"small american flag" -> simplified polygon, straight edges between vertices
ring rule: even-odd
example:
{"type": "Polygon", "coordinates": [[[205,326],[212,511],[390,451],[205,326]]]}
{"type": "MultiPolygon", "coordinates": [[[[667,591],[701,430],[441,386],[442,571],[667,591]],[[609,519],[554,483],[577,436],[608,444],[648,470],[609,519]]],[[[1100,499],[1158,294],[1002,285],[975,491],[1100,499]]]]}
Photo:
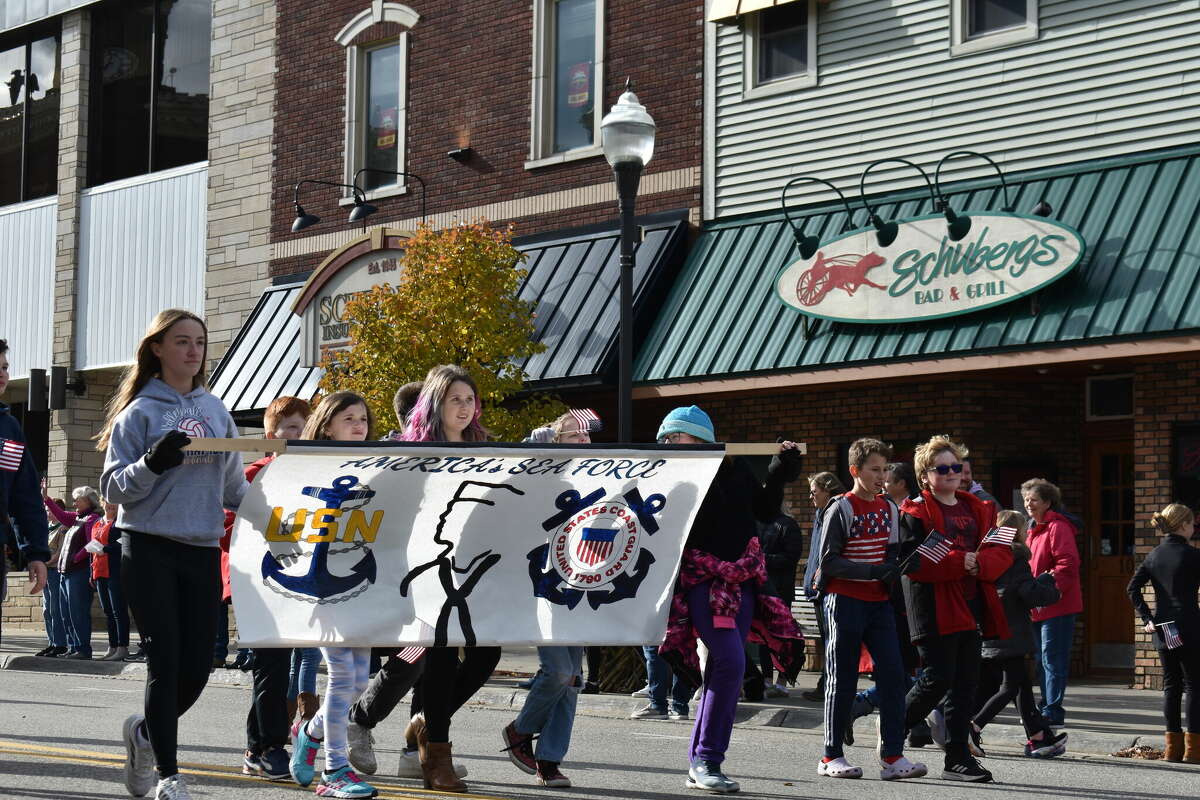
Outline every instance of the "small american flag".
{"type": "Polygon", "coordinates": [[[980,545],[996,545],[1011,546],[1015,538],[1016,532],[1016,528],[1004,526],[995,528],[986,535],[980,545]]]}
{"type": "Polygon", "coordinates": [[[1174,621],[1170,621],[1156,624],[1162,628],[1161,632],[1164,643],[1168,650],[1173,650],[1179,648],[1184,644],[1174,621]]]}
{"type": "Polygon", "coordinates": [[[7,471],[13,472],[17,471],[20,465],[25,447],[24,443],[12,440],[0,440],[0,469],[7,471]]]}
{"type": "Polygon", "coordinates": [[[944,536],[936,531],[932,531],[922,543],[917,548],[917,552],[919,552],[933,564],[937,564],[947,556],[951,549],[950,541],[944,536]]]}
{"type": "Polygon", "coordinates": [[[603,428],[601,420],[594,410],[590,409],[569,409],[568,413],[577,421],[580,431],[584,431],[590,433],[600,432],[603,428]]]}
{"type": "MultiPolygon", "coordinates": [[[[424,655],[426,648],[422,646],[410,646],[400,651],[396,656],[401,660],[413,665],[424,655]]],[[[420,632],[421,638],[427,639],[432,638],[434,632],[433,628],[423,621],[420,621],[420,632]]]]}

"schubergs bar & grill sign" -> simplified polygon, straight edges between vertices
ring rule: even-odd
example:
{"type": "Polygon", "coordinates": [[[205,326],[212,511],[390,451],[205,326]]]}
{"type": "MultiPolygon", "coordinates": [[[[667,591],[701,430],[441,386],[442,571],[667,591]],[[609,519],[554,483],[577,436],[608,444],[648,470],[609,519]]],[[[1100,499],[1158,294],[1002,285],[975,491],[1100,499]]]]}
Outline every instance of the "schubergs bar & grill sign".
{"type": "Polygon", "coordinates": [[[776,280],[776,292],[785,303],[806,315],[849,323],[905,322],[963,314],[1006,303],[1037,290],[1061,278],[1081,261],[1086,243],[1076,230],[1041,217],[998,212],[970,212],[971,228],[960,241],[951,241],[944,216],[937,214],[900,221],[896,239],[887,247],[880,246],[874,228],[854,230],[824,244],[812,258],[799,260],[784,268],[776,280]]]}

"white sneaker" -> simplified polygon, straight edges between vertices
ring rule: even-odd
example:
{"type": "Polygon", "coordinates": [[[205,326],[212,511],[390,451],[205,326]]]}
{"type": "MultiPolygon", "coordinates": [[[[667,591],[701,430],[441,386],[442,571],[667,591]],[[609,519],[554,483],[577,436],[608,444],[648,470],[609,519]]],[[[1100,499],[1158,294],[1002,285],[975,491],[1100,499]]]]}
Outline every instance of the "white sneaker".
{"type": "Polygon", "coordinates": [[[902,755],[898,760],[890,764],[880,759],[881,768],[880,775],[881,780],[899,780],[924,777],[927,773],[927,768],[925,764],[912,762],[902,755]]]}
{"type": "Polygon", "coordinates": [[[945,719],[943,714],[940,709],[935,708],[926,718],[926,722],[930,729],[931,735],[936,745],[944,751],[946,748],[947,735],[945,719]]]}
{"type": "Polygon", "coordinates": [[[844,757],[840,757],[828,762],[820,761],[818,765],[818,775],[835,778],[845,778],[856,779],[862,777],[863,773],[861,768],[850,765],[844,757]]]}
{"type": "MultiPolygon", "coordinates": [[[[418,751],[402,749],[400,755],[397,777],[403,778],[422,779],[423,777],[418,751]]],[[[467,768],[461,763],[454,761],[453,768],[457,777],[462,778],[467,776],[467,768]]]]}
{"type": "Polygon", "coordinates": [[[631,697],[640,698],[649,698],[649,686],[647,685],[642,688],[631,693],[631,697]]]}
{"type": "Polygon", "coordinates": [[[377,758],[373,748],[374,738],[371,730],[357,723],[350,721],[347,728],[348,760],[357,772],[374,775],[378,768],[377,758]]]}
{"type": "Polygon", "coordinates": [[[138,729],[144,721],[144,716],[140,714],[132,714],[123,722],[122,736],[126,749],[126,760],[124,768],[125,785],[131,796],[142,797],[148,794],[155,785],[155,757],[150,743],[139,734],[138,729]]]}
{"type": "Polygon", "coordinates": [[[155,800],[192,800],[191,796],[184,781],[183,776],[177,774],[160,780],[157,785],[155,800]]]}

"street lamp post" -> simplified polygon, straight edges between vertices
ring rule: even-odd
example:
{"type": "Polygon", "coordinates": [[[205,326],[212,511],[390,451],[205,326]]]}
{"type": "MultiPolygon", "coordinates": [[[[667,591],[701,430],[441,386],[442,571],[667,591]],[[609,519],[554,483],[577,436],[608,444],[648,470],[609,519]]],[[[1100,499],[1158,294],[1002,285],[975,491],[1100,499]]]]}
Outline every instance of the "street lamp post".
{"type": "Polygon", "coordinates": [[[653,155],[656,125],[633,92],[631,80],[627,80],[625,91],[601,122],[602,145],[606,158],[612,167],[616,182],[621,220],[619,293],[620,313],[618,398],[618,440],[623,443],[632,442],[632,392],[633,326],[632,311],[634,248],[637,233],[634,214],[636,195],[642,171],[653,155]]]}

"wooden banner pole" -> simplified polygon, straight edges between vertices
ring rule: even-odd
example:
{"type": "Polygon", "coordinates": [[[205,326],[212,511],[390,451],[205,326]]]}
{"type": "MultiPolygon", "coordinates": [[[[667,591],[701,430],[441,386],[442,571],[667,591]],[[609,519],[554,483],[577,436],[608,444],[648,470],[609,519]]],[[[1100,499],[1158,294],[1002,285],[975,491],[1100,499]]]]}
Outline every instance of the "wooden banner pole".
{"type": "MultiPolygon", "coordinates": [[[[241,438],[194,438],[184,449],[214,452],[285,453],[287,449],[287,441],[279,439],[241,438]]],[[[725,443],[725,452],[730,455],[772,455],[778,452],[780,445],[772,443],[725,443]]],[[[805,443],[798,443],[801,454],[807,453],[807,449],[805,443]]]]}

